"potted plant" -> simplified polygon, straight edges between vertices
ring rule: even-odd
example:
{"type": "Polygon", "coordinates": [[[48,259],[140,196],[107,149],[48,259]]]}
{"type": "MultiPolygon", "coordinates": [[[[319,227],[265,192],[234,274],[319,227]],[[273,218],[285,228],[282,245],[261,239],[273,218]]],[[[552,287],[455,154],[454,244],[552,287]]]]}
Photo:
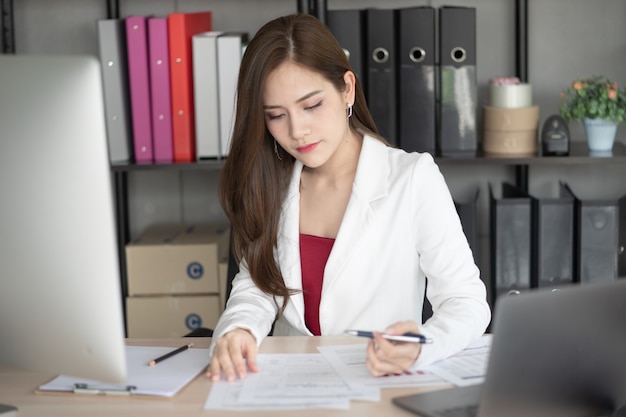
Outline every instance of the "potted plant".
{"type": "Polygon", "coordinates": [[[603,76],[595,76],[593,77],[574,80],[567,89],[561,92],[560,115],[567,121],[574,119],[584,123],[589,149],[593,151],[612,151],[617,125],[626,119],[626,89],[619,89],[616,83],[603,76]]]}

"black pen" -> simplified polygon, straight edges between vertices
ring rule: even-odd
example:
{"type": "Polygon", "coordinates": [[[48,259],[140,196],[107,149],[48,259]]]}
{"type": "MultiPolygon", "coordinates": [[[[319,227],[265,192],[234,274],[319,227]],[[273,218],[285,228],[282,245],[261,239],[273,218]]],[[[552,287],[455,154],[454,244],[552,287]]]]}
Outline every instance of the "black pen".
{"type": "MultiPolygon", "coordinates": [[[[396,341],[416,343],[432,343],[432,339],[427,338],[423,335],[414,333],[405,333],[401,335],[392,335],[384,333],[381,333],[383,338],[390,340],[396,341]]],[[[352,330],[347,330],[346,333],[354,336],[363,337],[374,338],[374,333],[370,331],[352,330]]]]}
{"type": "Polygon", "coordinates": [[[192,347],[194,343],[190,343],[188,344],[180,347],[157,358],[152,360],[149,362],[149,366],[153,366],[160,362],[180,353],[192,347]]]}

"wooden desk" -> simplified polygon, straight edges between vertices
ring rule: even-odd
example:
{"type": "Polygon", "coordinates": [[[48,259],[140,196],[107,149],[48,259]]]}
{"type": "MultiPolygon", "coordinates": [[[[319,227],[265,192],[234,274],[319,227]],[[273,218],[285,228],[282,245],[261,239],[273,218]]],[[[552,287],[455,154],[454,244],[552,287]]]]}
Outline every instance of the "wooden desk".
{"type": "MultiPolygon", "coordinates": [[[[383,389],[381,393],[382,401],[375,403],[351,401],[350,410],[328,410],[314,409],[302,411],[283,411],[245,412],[204,410],[203,407],[211,388],[211,382],[201,374],[173,398],[157,398],[139,396],[115,397],[67,394],[34,394],[35,388],[57,375],[0,368],[0,403],[18,406],[18,417],[85,417],[176,416],[240,416],[245,415],[257,417],[262,416],[289,416],[297,413],[298,416],[318,416],[322,413],[325,417],[340,416],[345,417],[351,415],[363,417],[372,416],[416,416],[399,408],[391,403],[392,397],[427,390],[422,388],[383,389]]],[[[316,347],[320,345],[327,345],[353,343],[363,343],[363,339],[348,337],[267,337],[261,346],[260,353],[306,353],[317,352],[316,347]]],[[[128,339],[128,345],[166,346],[177,347],[185,343],[179,339],[128,339]]],[[[210,338],[183,339],[186,342],[193,341],[196,347],[209,347],[210,338]]]]}

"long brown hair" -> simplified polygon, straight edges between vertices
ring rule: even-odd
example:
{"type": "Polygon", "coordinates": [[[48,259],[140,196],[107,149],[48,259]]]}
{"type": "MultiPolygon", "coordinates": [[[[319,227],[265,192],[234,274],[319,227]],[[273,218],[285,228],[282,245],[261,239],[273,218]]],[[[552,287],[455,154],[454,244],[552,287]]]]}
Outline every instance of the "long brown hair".
{"type": "MultiPolygon", "coordinates": [[[[266,128],[263,106],[263,91],[268,75],[285,61],[294,62],[320,74],[332,83],[338,91],[345,91],[344,74],[351,69],[345,53],[332,34],[317,18],[307,14],[295,14],[274,19],[261,27],[247,47],[243,57],[238,78],[236,114],[230,150],[220,177],[219,195],[222,206],[232,225],[232,249],[238,262],[245,260],[252,278],[257,287],[267,294],[284,298],[279,312],[284,311],[290,295],[296,292],[285,285],[274,251],[277,245],[277,234],[282,204],[290,181],[295,158],[280,149],[280,158],[276,155],[274,139],[266,128]]],[[[367,107],[361,84],[357,78],[355,89],[355,100],[350,120],[350,128],[375,135],[377,130],[367,107]]]]}

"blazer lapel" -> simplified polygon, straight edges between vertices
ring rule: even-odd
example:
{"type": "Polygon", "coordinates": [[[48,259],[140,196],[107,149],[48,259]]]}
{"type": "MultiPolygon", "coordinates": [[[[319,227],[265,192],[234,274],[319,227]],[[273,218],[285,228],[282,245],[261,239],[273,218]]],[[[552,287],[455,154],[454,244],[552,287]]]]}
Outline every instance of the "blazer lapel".
{"type": "MultiPolygon", "coordinates": [[[[285,283],[288,288],[301,290],[302,287],[299,239],[299,225],[300,195],[299,191],[300,177],[303,166],[299,161],[295,161],[292,177],[287,194],[282,209],[281,224],[278,232],[277,253],[281,270],[285,283]]],[[[302,294],[300,293],[291,297],[291,303],[295,308],[299,317],[304,317],[304,302],[302,294]]]]}
{"type": "MultiPolygon", "coordinates": [[[[358,248],[376,215],[371,206],[372,202],[387,195],[387,180],[390,168],[387,157],[387,146],[381,142],[365,135],[350,199],[325,269],[322,293],[332,286],[333,282],[338,278],[345,267],[358,252],[358,248]]],[[[303,168],[303,164],[296,160],[288,192],[282,210],[281,222],[279,230],[277,254],[284,279],[288,288],[302,290],[302,274],[300,261],[299,230],[300,195],[299,189],[301,173],[303,168]]],[[[291,297],[291,306],[295,309],[295,313],[299,319],[301,330],[306,331],[304,320],[304,299],[300,293],[291,297]]],[[[295,316],[289,320],[294,323],[295,316]]],[[[292,315],[286,310],[285,315],[292,315]]]]}
{"type": "Polygon", "coordinates": [[[372,137],[364,136],[363,144],[350,199],[337,236],[325,268],[323,291],[330,287],[335,279],[339,277],[345,267],[358,252],[358,248],[362,239],[368,232],[370,226],[376,215],[371,206],[372,202],[387,195],[389,171],[389,165],[386,156],[386,145],[372,137]]]}

